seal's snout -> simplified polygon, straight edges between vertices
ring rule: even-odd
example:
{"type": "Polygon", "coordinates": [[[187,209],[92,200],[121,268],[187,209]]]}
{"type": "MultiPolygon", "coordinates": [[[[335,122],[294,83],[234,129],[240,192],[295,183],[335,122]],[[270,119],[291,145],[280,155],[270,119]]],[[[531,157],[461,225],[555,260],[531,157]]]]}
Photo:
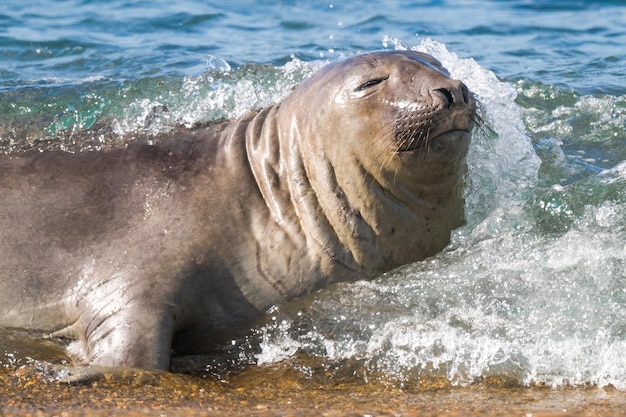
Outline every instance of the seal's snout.
{"type": "Polygon", "coordinates": [[[465,107],[471,104],[471,97],[468,89],[462,82],[457,81],[448,85],[432,89],[433,96],[438,98],[446,108],[461,107],[465,107]]]}
{"type": "Polygon", "coordinates": [[[439,78],[428,87],[426,95],[422,96],[422,103],[414,106],[404,105],[397,114],[395,130],[397,147],[396,151],[413,151],[425,146],[442,135],[456,131],[469,134],[473,127],[476,108],[476,102],[468,89],[461,81],[446,78],[439,78]]]}
{"type": "Polygon", "coordinates": [[[443,96],[445,103],[445,107],[450,108],[454,102],[455,100],[453,93],[447,88],[439,88],[435,90],[435,91],[439,93],[443,96]]]}

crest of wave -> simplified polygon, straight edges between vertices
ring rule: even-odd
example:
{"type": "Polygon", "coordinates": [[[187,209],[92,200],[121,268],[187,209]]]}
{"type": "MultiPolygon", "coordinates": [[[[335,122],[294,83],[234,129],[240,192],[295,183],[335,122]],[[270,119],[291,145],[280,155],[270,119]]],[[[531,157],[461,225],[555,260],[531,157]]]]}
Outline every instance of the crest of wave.
{"type": "Polygon", "coordinates": [[[525,131],[520,109],[515,102],[517,93],[513,85],[500,81],[494,73],[482,67],[473,58],[459,58],[456,53],[450,52],[445,45],[429,38],[422,39],[420,45],[409,47],[397,39],[386,36],[382,39],[384,48],[391,46],[399,50],[409,49],[426,53],[435,57],[448,69],[452,77],[464,82],[480,103],[481,115],[488,127],[475,131],[468,156],[469,173],[466,196],[466,211],[468,226],[463,231],[473,228],[488,215],[497,209],[501,210],[519,204],[520,198],[527,189],[535,185],[540,162],[525,131]]]}
{"type": "MultiPolygon", "coordinates": [[[[501,81],[490,71],[483,68],[472,59],[463,59],[448,51],[445,45],[430,39],[423,39],[421,44],[410,49],[427,53],[438,59],[450,72],[452,77],[462,80],[480,101],[482,116],[489,127],[475,132],[468,157],[469,174],[466,198],[468,225],[456,233],[456,245],[461,245],[482,222],[481,234],[489,227],[484,224],[498,223],[499,216],[511,207],[520,205],[524,191],[536,182],[539,160],[534,151],[529,138],[524,132],[524,126],[519,109],[515,103],[516,92],[513,86],[501,81]],[[498,219],[494,221],[484,221],[490,214],[498,219]]],[[[437,367],[442,363],[453,364],[453,369],[449,369],[450,379],[467,381],[487,368],[493,369],[495,364],[512,360],[510,356],[504,355],[497,345],[489,345],[479,340],[463,341],[474,345],[472,349],[468,346],[462,350],[448,349],[446,355],[426,355],[423,363],[419,358],[418,352],[422,349],[437,351],[442,336],[430,326],[420,326],[413,317],[408,320],[403,314],[402,308],[396,308],[393,315],[381,325],[363,326],[354,324],[360,329],[355,333],[342,328],[343,334],[351,334],[356,337],[342,337],[338,341],[335,331],[331,337],[321,336],[317,331],[302,338],[304,345],[292,338],[289,320],[269,326],[261,341],[262,352],[258,357],[258,363],[277,362],[310,344],[312,339],[323,345],[323,351],[331,357],[371,357],[367,360],[373,368],[384,367],[388,373],[393,365],[412,363],[437,367]],[[385,351],[382,356],[372,353],[385,351]],[[379,360],[371,361],[373,356],[378,356],[379,360]]],[[[357,298],[360,308],[345,314],[344,318],[353,315],[362,317],[367,301],[362,294],[352,294],[349,298],[357,298]]],[[[385,49],[391,45],[399,51],[410,48],[395,38],[385,37],[382,42],[385,49]]],[[[336,306],[325,298],[324,304],[338,311],[348,309],[345,297],[336,306]]],[[[460,345],[462,341],[456,339],[457,333],[445,330],[444,334],[447,341],[454,345],[460,345]]],[[[371,300],[377,300],[372,308],[379,313],[380,301],[386,298],[378,294],[371,300]]],[[[368,323],[381,322],[380,313],[368,323]]],[[[350,291],[362,291],[361,287],[352,285],[350,291]]],[[[391,298],[388,303],[397,305],[399,300],[391,298]]],[[[317,308],[318,304],[315,300],[310,308],[317,308]]],[[[388,287],[382,287],[382,291],[386,292],[388,287]]]]}
{"type": "MultiPolygon", "coordinates": [[[[444,376],[453,384],[468,384],[491,376],[521,384],[614,386],[626,390],[626,361],[623,357],[626,295],[624,288],[626,250],[623,244],[626,232],[622,223],[626,212],[626,182],[624,163],[571,186],[543,190],[532,187],[537,175],[538,160],[524,131],[513,87],[501,81],[470,59],[460,59],[437,42],[426,39],[416,48],[436,56],[451,72],[453,77],[462,79],[481,101],[485,118],[495,133],[490,135],[475,135],[470,156],[468,202],[470,224],[460,232],[449,249],[428,260],[398,269],[375,281],[339,285],[298,304],[280,308],[273,321],[260,332],[261,348],[258,363],[277,362],[299,350],[325,358],[339,366],[345,360],[358,361],[371,373],[381,373],[402,384],[418,381],[424,376],[444,376]]],[[[386,39],[400,49],[405,48],[398,40],[386,39]]]]}
{"type": "Polygon", "coordinates": [[[160,92],[156,86],[141,97],[135,98],[124,113],[115,121],[115,132],[121,135],[138,132],[158,134],[177,126],[183,125],[189,128],[196,125],[222,119],[229,119],[238,117],[253,109],[259,109],[277,102],[286,96],[292,88],[323,64],[319,62],[304,62],[295,57],[284,65],[277,67],[271,65],[249,64],[233,69],[225,60],[210,56],[207,61],[207,71],[197,77],[185,77],[179,85],[170,86],[160,92]]]}

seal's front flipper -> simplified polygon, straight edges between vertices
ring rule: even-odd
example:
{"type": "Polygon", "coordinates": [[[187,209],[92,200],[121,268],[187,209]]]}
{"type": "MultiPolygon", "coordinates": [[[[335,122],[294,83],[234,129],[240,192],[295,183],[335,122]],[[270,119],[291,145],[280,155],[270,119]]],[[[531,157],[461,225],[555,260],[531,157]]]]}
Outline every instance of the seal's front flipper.
{"type": "Polygon", "coordinates": [[[107,375],[112,375],[118,373],[129,372],[124,368],[116,367],[94,366],[77,366],[55,365],[50,365],[50,369],[47,373],[47,379],[53,381],[67,383],[71,384],[84,383],[86,384],[105,379],[107,375]]]}
{"type": "Polygon", "coordinates": [[[84,384],[88,385],[97,381],[106,381],[111,384],[132,381],[135,385],[140,383],[151,384],[157,383],[163,372],[146,371],[141,369],[118,367],[96,366],[73,366],[43,363],[38,362],[35,372],[49,382],[57,382],[75,385],[84,384]]]}
{"type": "Polygon", "coordinates": [[[150,370],[169,370],[170,364],[171,346],[175,328],[173,316],[164,311],[158,312],[148,306],[127,307],[110,315],[103,319],[96,317],[84,326],[83,336],[79,342],[70,348],[88,364],[97,367],[107,367],[136,368],[150,370]],[[75,352],[78,346],[81,351],[75,352]]]}

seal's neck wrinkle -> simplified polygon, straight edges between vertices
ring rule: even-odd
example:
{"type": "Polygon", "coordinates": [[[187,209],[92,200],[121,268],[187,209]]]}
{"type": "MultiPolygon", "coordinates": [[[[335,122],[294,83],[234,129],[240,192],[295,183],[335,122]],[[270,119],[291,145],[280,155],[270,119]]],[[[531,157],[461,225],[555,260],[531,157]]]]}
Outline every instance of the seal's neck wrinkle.
{"type": "Polygon", "coordinates": [[[325,205],[325,197],[330,196],[341,199],[341,191],[337,186],[334,176],[333,168],[323,154],[311,152],[307,147],[310,143],[311,137],[308,132],[303,132],[296,116],[292,116],[289,123],[289,134],[284,136],[289,139],[280,143],[285,152],[289,167],[288,171],[290,175],[288,181],[295,210],[308,239],[317,245],[332,264],[336,264],[350,272],[355,272],[358,268],[350,247],[344,245],[333,219],[337,214],[328,213],[329,208],[334,212],[338,207],[325,205]],[[305,160],[315,164],[315,170],[308,169],[305,160]],[[322,184],[329,187],[319,188],[319,177],[323,178],[322,184]],[[307,157],[302,157],[305,152],[307,157]]]}
{"type": "Polygon", "coordinates": [[[293,214],[290,206],[285,204],[285,200],[289,198],[289,190],[281,179],[286,175],[285,167],[282,163],[276,121],[277,106],[271,106],[260,111],[250,122],[246,131],[246,149],[249,164],[259,188],[274,221],[285,228],[290,236],[297,236],[298,232],[289,221],[293,214]]]}
{"type": "Polygon", "coordinates": [[[307,156],[315,155],[318,159],[313,163],[311,158],[305,159],[307,165],[316,164],[308,170],[312,188],[316,193],[322,212],[344,247],[349,249],[354,261],[365,277],[373,277],[401,265],[421,260],[440,251],[449,243],[450,231],[463,223],[462,169],[464,165],[461,161],[447,155],[389,154],[383,165],[370,155],[372,150],[366,150],[361,146],[351,146],[347,143],[358,143],[357,139],[344,137],[339,141],[330,141],[319,135],[332,135],[331,131],[323,131],[319,126],[302,133],[300,146],[307,156]],[[434,176],[439,181],[432,181],[428,176],[434,176]]]}
{"type": "Polygon", "coordinates": [[[367,244],[362,240],[357,241],[365,262],[372,262],[371,268],[375,275],[405,264],[421,260],[440,251],[449,243],[450,231],[464,223],[462,183],[458,180],[458,176],[440,177],[441,184],[412,184],[410,178],[400,178],[407,174],[401,171],[396,178],[392,172],[371,172],[364,166],[359,166],[361,173],[356,184],[345,188],[353,206],[358,207],[362,222],[368,225],[373,232],[372,241],[367,244]]]}
{"type": "Polygon", "coordinates": [[[380,251],[376,244],[377,231],[363,215],[364,205],[370,196],[359,194],[360,190],[367,189],[360,182],[360,163],[356,155],[351,155],[349,147],[341,146],[330,150],[325,147],[325,142],[331,141],[335,134],[320,126],[298,123],[298,117],[292,117],[288,136],[293,143],[289,148],[297,148],[304,157],[299,156],[298,161],[300,165],[298,169],[304,172],[306,182],[291,183],[301,211],[302,220],[308,230],[316,231],[311,236],[323,249],[332,262],[339,263],[351,271],[356,278],[371,278],[383,270],[380,251]],[[355,180],[352,184],[346,183],[346,177],[355,180]]]}
{"type": "MultiPolygon", "coordinates": [[[[291,243],[293,254],[289,254],[293,262],[299,263],[299,273],[310,268],[314,270],[309,279],[311,287],[320,287],[327,284],[330,277],[340,277],[339,279],[355,279],[356,265],[351,253],[345,248],[330,224],[321,206],[306,169],[300,147],[300,133],[296,117],[278,122],[280,110],[278,106],[272,106],[261,111],[249,122],[246,132],[246,150],[253,175],[270,213],[270,222],[279,227],[291,243]]],[[[289,296],[297,296],[304,292],[300,283],[297,288],[288,288],[289,296]]],[[[264,231],[268,225],[258,225],[259,239],[263,239],[264,231]]],[[[268,253],[275,264],[277,255],[268,253]]]]}

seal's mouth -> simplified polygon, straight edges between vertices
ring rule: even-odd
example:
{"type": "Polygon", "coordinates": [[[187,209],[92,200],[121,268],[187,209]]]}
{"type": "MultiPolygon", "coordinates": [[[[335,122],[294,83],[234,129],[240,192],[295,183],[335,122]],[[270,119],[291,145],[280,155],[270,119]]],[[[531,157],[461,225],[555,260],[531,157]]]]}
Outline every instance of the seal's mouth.
{"type": "Polygon", "coordinates": [[[405,152],[414,152],[430,148],[438,142],[441,142],[449,138],[469,138],[471,135],[473,127],[473,123],[471,120],[469,128],[459,128],[455,127],[449,130],[432,132],[430,129],[422,129],[411,131],[396,131],[396,152],[400,153],[405,152]]]}
{"type": "MultiPolygon", "coordinates": [[[[447,137],[457,138],[461,140],[470,135],[477,121],[477,102],[464,84],[458,82],[458,84],[432,89],[429,96],[416,101],[396,106],[399,110],[396,116],[395,127],[395,144],[397,152],[409,152],[431,147],[436,143],[447,137]]],[[[451,140],[448,146],[453,146],[455,141],[451,140]]]]}

